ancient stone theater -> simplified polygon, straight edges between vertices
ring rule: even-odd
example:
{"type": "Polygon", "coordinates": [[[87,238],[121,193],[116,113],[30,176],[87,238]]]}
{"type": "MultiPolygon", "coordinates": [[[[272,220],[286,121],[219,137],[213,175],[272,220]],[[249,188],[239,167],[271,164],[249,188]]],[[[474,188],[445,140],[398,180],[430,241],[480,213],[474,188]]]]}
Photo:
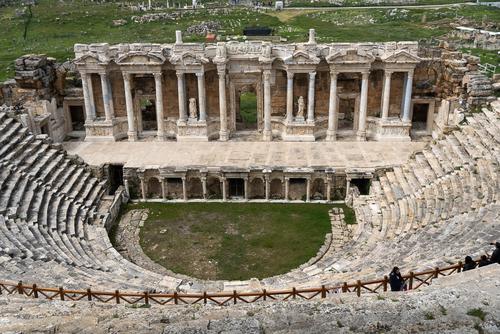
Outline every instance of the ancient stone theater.
{"type": "MultiPolygon", "coordinates": [[[[153,328],[169,323],[181,332],[190,326],[221,329],[219,321],[230,313],[235,323],[260,333],[263,327],[277,329],[284,319],[300,319],[324,333],[323,321],[340,328],[344,320],[365,333],[391,329],[364,323],[373,315],[363,307],[342,305],[352,296],[361,298],[374,313],[406,307],[402,317],[420,329],[445,317],[450,328],[476,328],[472,319],[486,318],[480,325],[495,332],[499,327],[490,313],[497,309],[498,265],[461,274],[466,254],[478,260],[490,243],[500,239],[500,154],[500,100],[493,94],[499,77],[488,78],[479,68],[479,58],[457,50],[452,44],[427,45],[415,42],[357,43],[318,43],[313,29],[303,43],[277,43],[255,40],[187,44],[178,30],[174,44],[74,44],[74,60],[60,64],[45,55],[25,55],[15,61],[15,79],[0,84],[0,217],[0,293],[40,299],[61,300],[59,306],[71,300],[65,315],[79,311],[82,303],[173,304],[166,319],[142,322],[153,328]],[[291,271],[271,277],[242,280],[204,280],[175,273],[153,262],[141,250],[138,233],[148,217],[147,211],[120,212],[126,202],[174,207],[184,202],[225,202],[328,203],[330,232],[315,257],[291,271]],[[370,296],[391,289],[387,275],[395,264],[404,268],[405,287],[428,292],[370,296]],[[303,300],[299,306],[298,299],[321,299],[322,318],[313,322],[303,300]],[[455,294],[465,295],[472,310],[457,309],[463,304],[455,294]],[[419,312],[423,304],[435,307],[433,314],[419,312]],[[346,224],[348,207],[352,208],[354,224],[346,224]],[[123,242],[118,246],[110,242],[108,231],[123,242]],[[195,303],[207,304],[203,309],[178,306],[195,303]],[[254,305],[268,301],[272,306],[265,311],[254,305]],[[240,303],[232,309],[220,307],[240,303]]],[[[136,311],[143,317],[153,310],[117,310],[108,321],[136,311]]]]}

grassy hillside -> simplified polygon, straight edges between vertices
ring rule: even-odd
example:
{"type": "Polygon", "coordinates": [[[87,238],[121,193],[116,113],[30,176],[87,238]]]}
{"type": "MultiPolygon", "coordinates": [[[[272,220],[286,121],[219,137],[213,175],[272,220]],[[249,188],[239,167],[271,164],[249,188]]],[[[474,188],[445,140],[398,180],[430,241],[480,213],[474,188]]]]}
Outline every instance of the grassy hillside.
{"type": "MultiPolygon", "coordinates": [[[[97,4],[82,0],[39,0],[37,5],[33,7],[33,17],[28,30],[27,39],[23,40],[24,22],[21,5],[0,8],[0,20],[3,32],[0,36],[0,81],[13,77],[13,61],[22,54],[37,53],[45,53],[62,61],[73,57],[73,44],[101,42],[115,43],[126,42],[148,42],[165,43],[174,41],[175,30],[184,30],[191,25],[206,21],[217,21],[221,26],[220,34],[233,36],[242,34],[244,26],[268,26],[274,28],[275,32],[289,41],[305,41],[308,28],[315,28],[320,42],[386,41],[391,40],[417,40],[441,35],[450,30],[449,22],[466,19],[472,25],[484,22],[500,22],[500,10],[489,7],[466,6],[457,8],[433,10],[427,9],[385,9],[331,10],[263,11],[259,12],[241,8],[200,10],[195,12],[185,12],[178,19],[141,24],[132,22],[131,16],[145,14],[114,2],[103,4],[97,4]],[[113,20],[126,19],[127,24],[120,26],[113,26],[113,20]]],[[[185,36],[185,41],[203,41],[203,36],[185,36]]]]}

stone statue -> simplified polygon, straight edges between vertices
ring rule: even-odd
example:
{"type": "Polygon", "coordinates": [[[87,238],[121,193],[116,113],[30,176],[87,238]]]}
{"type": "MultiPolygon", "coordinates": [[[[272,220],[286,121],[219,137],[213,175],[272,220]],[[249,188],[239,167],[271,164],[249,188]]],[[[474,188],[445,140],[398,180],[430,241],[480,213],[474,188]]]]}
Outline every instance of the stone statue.
{"type": "Polygon", "coordinates": [[[225,59],[227,56],[226,47],[224,42],[219,42],[217,43],[216,52],[216,58],[225,59]]]}
{"type": "Polygon", "coordinates": [[[300,96],[298,100],[298,108],[296,118],[299,120],[304,120],[305,103],[304,100],[303,96],[300,96]]]}
{"type": "Polygon", "coordinates": [[[197,120],[197,110],[196,99],[194,98],[189,98],[189,118],[192,120],[197,120]]]}

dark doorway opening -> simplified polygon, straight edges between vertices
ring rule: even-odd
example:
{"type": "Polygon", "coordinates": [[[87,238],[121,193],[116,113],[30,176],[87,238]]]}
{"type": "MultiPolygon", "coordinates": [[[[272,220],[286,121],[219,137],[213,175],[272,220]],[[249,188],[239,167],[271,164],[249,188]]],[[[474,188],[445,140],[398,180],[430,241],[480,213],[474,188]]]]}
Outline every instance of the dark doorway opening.
{"type": "Polygon", "coordinates": [[[72,131],[83,131],[85,130],[84,125],[85,119],[84,115],[83,106],[69,106],[69,111],[71,119],[72,131]]]}
{"type": "Polygon", "coordinates": [[[339,111],[338,130],[354,130],[354,121],[355,109],[356,99],[352,98],[346,99],[339,99],[339,111]]]}
{"type": "Polygon", "coordinates": [[[258,130],[257,121],[257,97],[255,93],[250,91],[245,92],[241,91],[239,95],[239,111],[236,115],[236,130],[240,131],[249,130],[258,130]]]}
{"type": "Polygon", "coordinates": [[[49,129],[48,124],[46,124],[40,127],[41,134],[49,135],[49,129]]]}
{"type": "Polygon", "coordinates": [[[350,182],[350,184],[357,187],[360,192],[361,195],[368,195],[369,193],[371,183],[371,179],[352,179],[350,182]]]}
{"type": "Polygon", "coordinates": [[[140,104],[142,123],[142,131],[157,131],[157,125],[156,112],[155,101],[152,99],[148,99],[144,98],[146,99],[141,99],[140,104]]]}
{"type": "Polygon", "coordinates": [[[109,165],[109,170],[108,168],[109,174],[109,193],[110,195],[114,195],[119,186],[123,186],[123,165],[109,165]]]}
{"type": "Polygon", "coordinates": [[[307,187],[307,180],[302,178],[290,178],[289,183],[289,199],[292,200],[299,200],[306,201],[307,187]]]}
{"type": "Polygon", "coordinates": [[[233,198],[240,198],[244,197],[244,180],[242,179],[228,179],[229,183],[229,196],[233,198]]]}
{"type": "Polygon", "coordinates": [[[427,121],[429,106],[429,104],[424,104],[416,103],[413,108],[412,123],[412,128],[415,130],[426,130],[427,126],[427,121]]]}

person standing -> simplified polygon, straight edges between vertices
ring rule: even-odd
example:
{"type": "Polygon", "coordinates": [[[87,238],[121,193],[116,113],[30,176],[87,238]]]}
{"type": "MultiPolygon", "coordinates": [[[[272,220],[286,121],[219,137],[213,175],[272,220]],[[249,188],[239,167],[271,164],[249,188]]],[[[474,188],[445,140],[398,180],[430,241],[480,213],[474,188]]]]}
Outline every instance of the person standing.
{"type": "Polygon", "coordinates": [[[391,287],[391,291],[400,291],[404,290],[404,286],[405,286],[403,277],[402,276],[398,267],[394,267],[390,274],[389,275],[389,282],[391,287]]]}
{"type": "Polygon", "coordinates": [[[490,262],[493,263],[499,263],[500,265],[500,242],[496,241],[498,242],[492,243],[491,244],[491,245],[495,245],[495,249],[492,254],[490,258],[490,262]]]}
{"type": "Polygon", "coordinates": [[[463,271],[466,271],[471,270],[476,268],[476,264],[469,255],[465,257],[465,262],[463,267],[463,271]]]}

